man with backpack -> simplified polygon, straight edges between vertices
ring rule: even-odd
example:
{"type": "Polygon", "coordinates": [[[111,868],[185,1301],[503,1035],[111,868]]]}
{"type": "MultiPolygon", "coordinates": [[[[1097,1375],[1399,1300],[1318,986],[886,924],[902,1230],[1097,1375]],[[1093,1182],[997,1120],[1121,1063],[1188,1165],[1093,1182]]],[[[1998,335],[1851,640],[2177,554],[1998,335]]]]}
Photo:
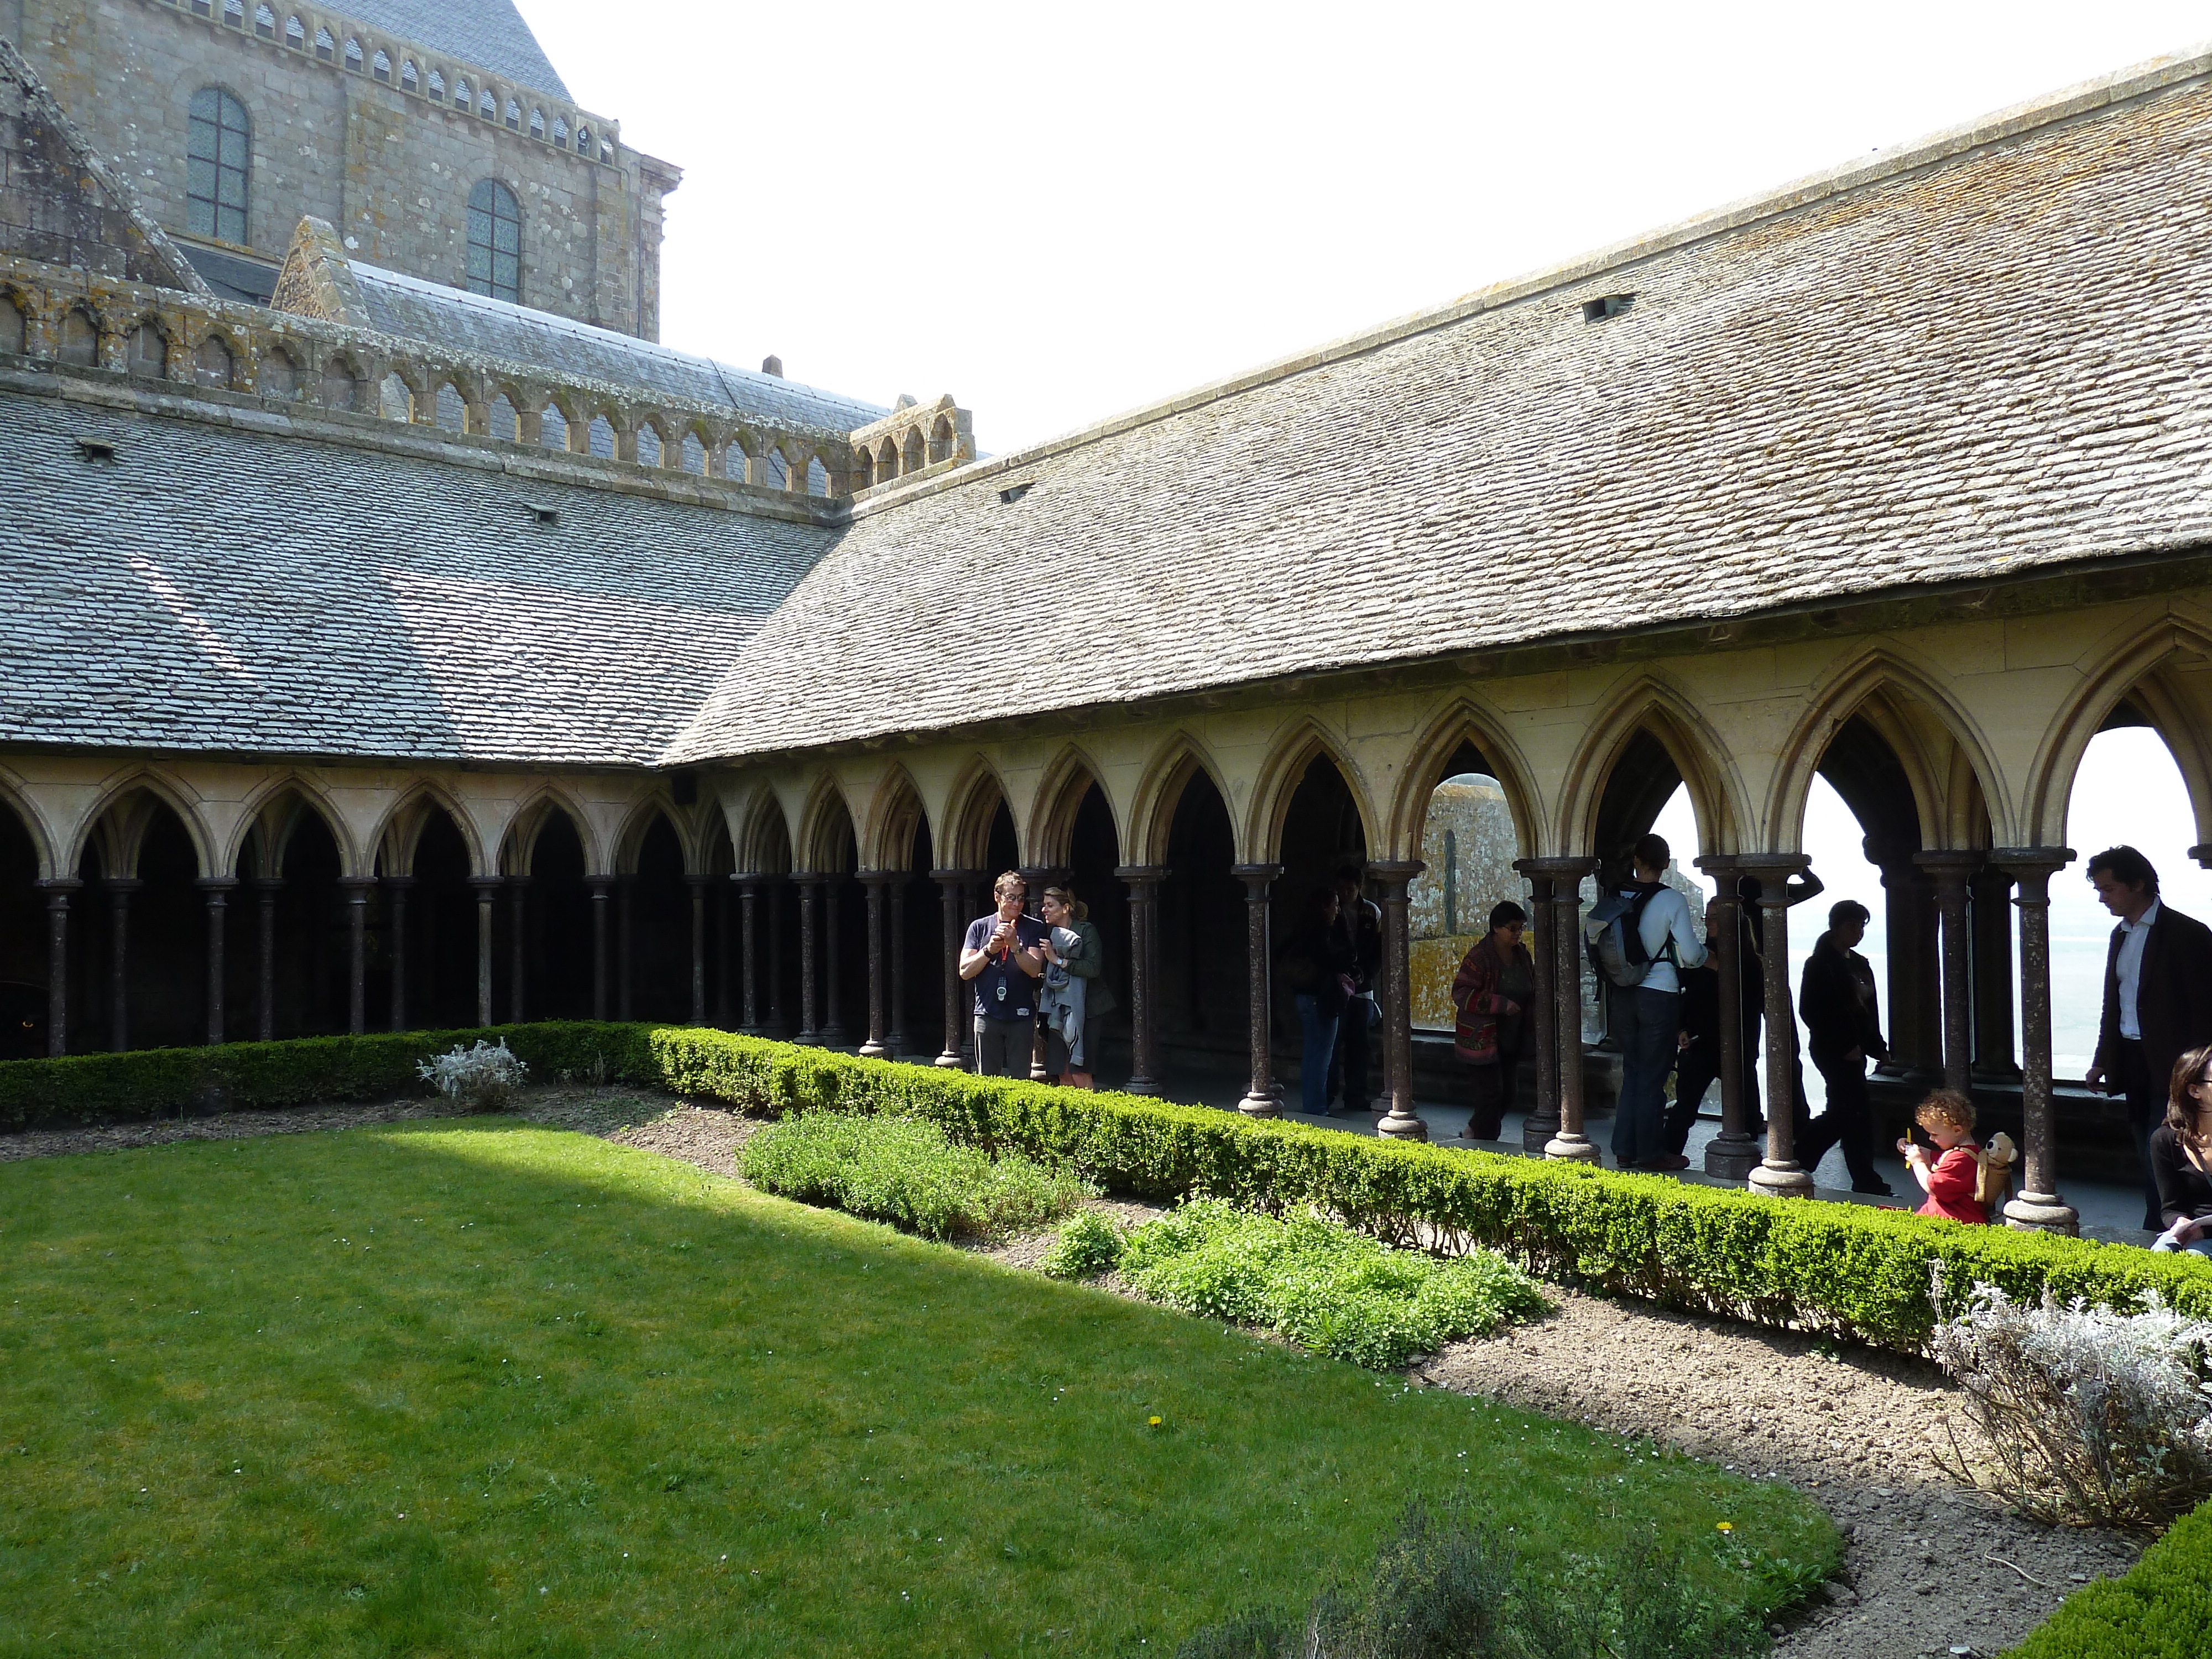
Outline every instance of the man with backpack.
{"type": "Polygon", "coordinates": [[[1664,838],[1647,833],[1632,848],[1632,881],[1601,896],[1585,921],[1586,936],[1601,978],[1608,988],[1609,1030],[1622,1048],[1624,1073],[1612,1149],[1620,1167],[1668,1171],[1689,1167],[1687,1156],[1669,1152],[1665,1142],[1665,1083],[1674,1061],[1682,1022],[1682,972],[1705,962],[1706,949],[1684,896],[1662,880],[1672,857],[1664,838]]]}

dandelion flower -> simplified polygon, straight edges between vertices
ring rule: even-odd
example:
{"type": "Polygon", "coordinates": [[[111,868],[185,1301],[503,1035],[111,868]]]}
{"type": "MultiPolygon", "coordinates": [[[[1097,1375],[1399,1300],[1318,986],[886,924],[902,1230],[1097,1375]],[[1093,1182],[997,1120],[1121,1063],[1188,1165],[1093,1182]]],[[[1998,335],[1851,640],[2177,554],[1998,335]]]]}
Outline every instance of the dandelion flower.
{"type": "Polygon", "coordinates": [[[1722,1521],[1717,1523],[1717,1529],[1723,1534],[1731,1533],[1734,1529],[1732,1522],[1722,1521]]]}
{"type": "Polygon", "coordinates": [[[1156,1428],[1163,1425],[1164,1419],[1161,1416],[1155,1415],[1149,1418],[1148,1422],[1148,1426],[1156,1428]]]}

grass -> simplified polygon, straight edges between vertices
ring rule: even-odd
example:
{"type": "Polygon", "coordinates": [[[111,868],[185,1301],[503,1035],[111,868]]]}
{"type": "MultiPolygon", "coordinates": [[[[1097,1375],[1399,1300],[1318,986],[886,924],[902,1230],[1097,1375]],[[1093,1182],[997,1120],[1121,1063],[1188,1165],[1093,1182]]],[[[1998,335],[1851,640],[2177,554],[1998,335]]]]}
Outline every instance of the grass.
{"type": "Polygon", "coordinates": [[[1763,1612],[1839,1559],[1831,1523],[1802,1495],[1565,1425],[1399,1382],[1178,1314],[1035,1277],[595,1139],[492,1120],[452,1120],[0,1164],[0,1655],[344,1656],[1158,1655],[1243,1605],[1303,1602],[1318,1577],[1364,1564],[1412,1497],[1468,1491],[1536,1562],[1651,1537],[1684,1551],[1710,1590],[1763,1612]]]}

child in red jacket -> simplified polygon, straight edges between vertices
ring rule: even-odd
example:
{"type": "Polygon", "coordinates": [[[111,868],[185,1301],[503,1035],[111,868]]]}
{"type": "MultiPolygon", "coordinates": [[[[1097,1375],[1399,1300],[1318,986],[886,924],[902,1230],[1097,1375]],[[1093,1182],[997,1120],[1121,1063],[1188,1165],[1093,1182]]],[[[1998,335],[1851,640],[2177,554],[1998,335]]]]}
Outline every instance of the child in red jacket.
{"type": "Polygon", "coordinates": [[[1976,1224],[1988,1224],[1988,1209],[1978,1198],[1980,1167],[1979,1149],[1972,1136],[1976,1111],[1970,1099],[1954,1090],[1936,1090],[1916,1109],[1915,1119],[1934,1144],[1932,1149],[1904,1138],[1896,1145],[1929,1198],[1916,1213],[1976,1224]]]}

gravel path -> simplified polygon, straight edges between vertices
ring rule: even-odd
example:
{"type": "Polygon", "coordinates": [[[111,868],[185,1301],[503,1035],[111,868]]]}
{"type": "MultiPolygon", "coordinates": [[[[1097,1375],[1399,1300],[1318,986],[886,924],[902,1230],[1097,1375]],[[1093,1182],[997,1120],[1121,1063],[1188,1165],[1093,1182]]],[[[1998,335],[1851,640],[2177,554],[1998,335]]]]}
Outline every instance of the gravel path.
{"type": "MultiPolygon", "coordinates": [[[[1758,1476],[1784,1479],[1806,1490],[1833,1514],[1850,1540],[1845,1573],[1779,1638],[1778,1659],[1921,1659],[1922,1656],[1994,1656],[2017,1644],[2080,1583],[2126,1571],[2137,1553],[2130,1539],[2095,1530],[2049,1528],[2009,1516],[1984,1496],[1954,1486],[1928,1462],[1927,1449],[1952,1414],[1950,1391],[1931,1364],[1717,1319],[1674,1314],[1551,1287],[1559,1311],[1547,1319],[1454,1346],[1413,1367],[1415,1380],[1586,1422],[1614,1433],[1648,1437],[1758,1476]]],[[[514,1115],[662,1153],[728,1177],[757,1121],[723,1110],[613,1088],[553,1087],[526,1091],[514,1115]]],[[[0,1161],[202,1139],[338,1129],[447,1115],[442,1103],[416,1099],[0,1136],[0,1161]]],[[[1034,1270],[1051,1238],[1041,1233],[975,1249],[1008,1265],[1034,1270]]],[[[1158,1206],[1101,1199],[1094,1206],[1130,1225],[1160,1212],[1158,1206]]]]}

